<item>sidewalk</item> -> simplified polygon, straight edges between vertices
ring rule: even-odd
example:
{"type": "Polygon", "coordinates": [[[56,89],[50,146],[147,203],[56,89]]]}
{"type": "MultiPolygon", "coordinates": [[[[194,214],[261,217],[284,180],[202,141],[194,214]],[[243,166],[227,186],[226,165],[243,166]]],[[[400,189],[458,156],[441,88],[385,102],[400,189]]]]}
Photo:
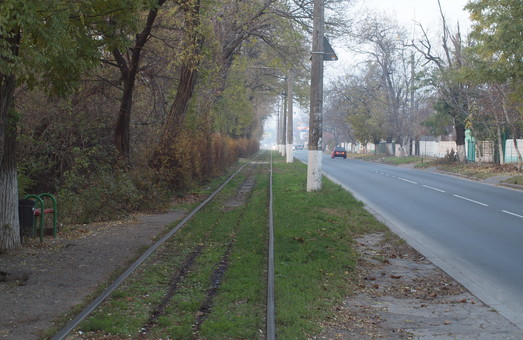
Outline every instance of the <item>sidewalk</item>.
{"type": "Polygon", "coordinates": [[[165,214],[141,216],[125,221],[92,224],[77,227],[73,230],[61,233],[57,239],[47,238],[42,244],[36,239],[19,250],[8,254],[0,254],[0,299],[2,307],[0,309],[0,339],[19,340],[43,339],[43,331],[54,326],[53,321],[84,301],[86,297],[94,293],[99,286],[112,278],[113,273],[124,268],[135,260],[143,249],[153,244],[155,237],[161,233],[167,225],[183,218],[185,212],[173,211],[165,214]]]}

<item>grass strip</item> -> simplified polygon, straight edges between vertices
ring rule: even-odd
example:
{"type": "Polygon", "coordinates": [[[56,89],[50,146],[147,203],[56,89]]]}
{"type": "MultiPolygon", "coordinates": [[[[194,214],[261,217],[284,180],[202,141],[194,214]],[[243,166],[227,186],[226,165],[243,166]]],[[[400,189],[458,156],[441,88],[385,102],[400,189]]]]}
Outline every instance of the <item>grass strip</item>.
{"type": "Polygon", "coordinates": [[[306,166],[301,163],[284,164],[279,161],[274,164],[274,178],[275,262],[276,326],[278,339],[304,339],[319,331],[321,322],[332,314],[334,306],[341,302],[342,297],[350,295],[353,290],[353,286],[357,255],[352,246],[354,237],[370,232],[382,231],[386,228],[363,209],[363,204],[355,199],[341,187],[324,178],[321,191],[315,192],[306,192],[306,166]]]}
{"type": "MultiPolygon", "coordinates": [[[[263,339],[265,327],[268,177],[268,167],[256,174],[256,184],[246,204],[227,208],[224,202],[236,196],[238,187],[245,178],[245,174],[239,177],[167,242],[98,309],[80,327],[82,332],[87,332],[90,339],[109,337],[138,338],[142,327],[150,320],[155,307],[164,303],[166,294],[173,297],[162,307],[163,313],[148,330],[147,338],[202,339],[263,339]],[[194,323],[208,297],[209,287],[213,285],[212,278],[227,252],[227,267],[203,323],[195,336],[194,323]],[[196,248],[199,252],[172,294],[168,285],[196,248]]],[[[277,339],[307,339],[321,330],[321,322],[330,316],[343,297],[352,294],[357,255],[352,246],[354,238],[368,232],[384,231],[385,227],[363,209],[363,205],[339,186],[324,178],[322,191],[306,193],[306,166],[298,162],[289,164],[281,157],[274,157],[275,285],[277,339]]]]}

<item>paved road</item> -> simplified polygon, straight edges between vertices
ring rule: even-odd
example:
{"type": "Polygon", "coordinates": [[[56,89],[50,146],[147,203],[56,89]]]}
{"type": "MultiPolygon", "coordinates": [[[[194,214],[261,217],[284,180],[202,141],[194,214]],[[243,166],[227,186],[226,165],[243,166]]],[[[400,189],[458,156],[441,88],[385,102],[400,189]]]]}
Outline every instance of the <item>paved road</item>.
{"type": "MultiPolygon", "coordinates": [[[[428,171],[411,169],[355,160],[331,159],[326,155],[323,159],[323,172],[330,178],[350,191],[397,234],[462,284],[481,300],[495,309],[523,330],[523,192],[495,186],[428,171]]],[[[307,162],[307,151],[298,151],[293,155],[303,161],[307,162]]]]}

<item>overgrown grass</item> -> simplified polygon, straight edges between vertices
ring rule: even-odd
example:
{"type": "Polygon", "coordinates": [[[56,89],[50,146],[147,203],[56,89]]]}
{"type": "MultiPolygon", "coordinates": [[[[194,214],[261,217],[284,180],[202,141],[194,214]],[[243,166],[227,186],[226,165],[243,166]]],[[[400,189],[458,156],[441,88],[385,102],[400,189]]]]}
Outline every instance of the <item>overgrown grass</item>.
{"type": "Polygon", "coordinates": [[[414,156],[407,156],[403,157],[385,157],[380,160],[383,162],[389,164],[397,165],[408,164],[412,164],[423,163],[424,159],[420,157],[414,156]]]}
{"type": "Polygon", "coordinates": [[[371,161],[380,161],[387,164],[398,165],[411,164],[416,168],[428,168],[432,167],[442,171],[458,174],[467,177],[480,180],[495,176],[514,176],[504,182],[506,183],[523,185],[523,176],[518,176],[514,164],[504,164],[504,165],[488,163],[461,163],[448,159],[453,157],[436,158],[415,156],[399,157],[385,157],[377,155],[364,155],[362,156],[351,156],[354,158],[371,161]]]}
{"type": "Polygon", "coordinates": [[[523,175],[518,175],[520,176],[515,176],[503,182],[505,183],[519,185],[523,185],[523,175]]]}
{"type": "MultiPolygon", "coordinates": [[[[148,334],[149,338],[191,339],[196,336],[203,339],[263,339],[265,328],[268,170],[257,175],[256,185],[246,205],[232,208],[224,208],[224,203],[236,194],[237,186],[244,181],[243,175],[236,179],[187,225],[176,234],[125,282],[108,300],[80,325],[80,329],[94,339],[110,336],[126,338],[137,337],[155,309],[169,292],[169,288],[191,254],[197,254],[184,277],[174,284],[176,290],[165,306],[164,313],[158,318],[148,334]],[[216,269],[227,253],[227,249],[231,249],[226,258],[226,271],[201,326],[195,329],[195,322],[207,297],[216,269]]],[[[305,339],[320,331],[320,323],[333,313],[334,306],[340,304],[344,296],[351,294],[354,282],[357,254],[352,246],[354,237],[370,232],[384,231],[385,227],[363,209],[363,205],[340,187],[325,179],[321,192],[306,193],[306,166],[297,162],[288,165],[281,157],[275,157],[274,172],[275,279],[276,329],[278,339],[305,339]]]]}
{"type": "Polygon", "coordinates": [[[380,155],[373,152],[365,154],[363,153],[348,153],[348,158],[355,159],[366,160],[371,161],[375,161],[380,160],[383,156],[384,155],[380,155]]]}
{"type": "Polygon", "coordinates": [[[516,176],[517,174],[513,165],[507,164],[503,165],[495,164],[488,164],[466,163],[453,163],[449,164],[441,164],[436,166],[440,170],[458,174],[464,176],[480,180],[495,176],[499,176],[503,175],[508,176],[516,176]]]}
{"type": "Polygon", "coordinates": [[[342,297],[351,294],[357,255],[352,246],[354,237],[369,232],[381,231],[385,228],[363,209],[363,205],[339,186],[325,179],[321,192],[306,193],[306,167],[300,163],[286,164],[276,163],[274,174],[275,261],[276,288],[277,334],[280,339],[304,339],[319,330],[319,323],[332,313],[332,308],[342,297]]]}
{"type": "Polygon", "coordinates": [[[429,157],[411,156],[398,157],[392,156],[386,156],[382,154],[349,154],[349,157],[353,159],[358,159],[368,161],[373,161],[382,162],[388,164],[394,165],[413,164],[414,167],[428,167],[433,165],[432,163],[434,159],[429,157]]]}

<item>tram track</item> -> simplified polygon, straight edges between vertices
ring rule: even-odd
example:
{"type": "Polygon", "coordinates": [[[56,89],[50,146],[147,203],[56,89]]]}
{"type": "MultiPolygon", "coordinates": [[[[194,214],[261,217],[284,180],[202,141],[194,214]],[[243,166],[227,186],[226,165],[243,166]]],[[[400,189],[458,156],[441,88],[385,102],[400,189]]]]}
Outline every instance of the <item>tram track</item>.
{"type": "MultiPolygon", "coordinates": [[[[55,336],[53,340],[63,339],[107,299],[115,289],[121,285],[138,267],[160,265],[163,260],[170,261],[176,256],[178,265],[173,265],[162,281],[164,287],[155,289],[163,291],[161,298],[149,303],[147,317],[131,339],[154,339],[158,334],[162,334],[164,319],[169,317],[176,309],[176,298],[180,291],[193,284],[191,280],[201,286],[195,295],[201,295],[199,306],[192,316],[191,335],[182,338],[199,339],[202,326],[213,311],[214,300],[218,295],[224,279],[227,275],[232,260],[231,255],[235,252],[240,253],[246,249],[235,249],[237,238],[244,238],[245,228],[249,228],[248,217],[245,216],[248,209],[249,196],[256,186],[256,180],[268,172],[272,181],[272,154],[258,154],[229,178],[224,183],[172,230],[150,248],[107,289],[55,336]],[[186,229],[185,225],[201,212],[211,202],[220,205],[221,214],[217,214],[214,223],[205,230],[193,245],[183,250],[178,249],[170,239],[180,231],[186,229]],[[226,186],[231,184],[240,173],[246,179],[237,184],[237,191],[226,198],[220,197],[217,203],[213,202],[226,186]],[[207,283],[199,282],[197,277],[199,272],[206,272],[207,283]],[[218,259],[214,264],[209,264],[208,256],[218,259]],[[151,256],[161,246],[161,253],[151,256]]],[[[275,339],[273,282],[266,282],[264,286],[266,299],[265,313],[257,324],[265,324],[262,330],[258,329],[255,333],[269,339],[275,339]]],[[[266,225],[264,234],[260,242],[265,243],[261,247],[266,254],[263,264],[270,267],[272,244],[266,244],[272,239],[270,227],[266,225]]],[[[264,280],[275,280],[270,268],[266,267],[258,270],[264,275],[264,280]]],[[[268,210],[273,207],[270,203],[272,191],[265,187],[268,210]]],[[[268,212],[269,217],[264,220],[268,222],[272,213],[268,212]]],[[[145,269],[140,268],[141,274],[146,273],[145,269]]]]}

